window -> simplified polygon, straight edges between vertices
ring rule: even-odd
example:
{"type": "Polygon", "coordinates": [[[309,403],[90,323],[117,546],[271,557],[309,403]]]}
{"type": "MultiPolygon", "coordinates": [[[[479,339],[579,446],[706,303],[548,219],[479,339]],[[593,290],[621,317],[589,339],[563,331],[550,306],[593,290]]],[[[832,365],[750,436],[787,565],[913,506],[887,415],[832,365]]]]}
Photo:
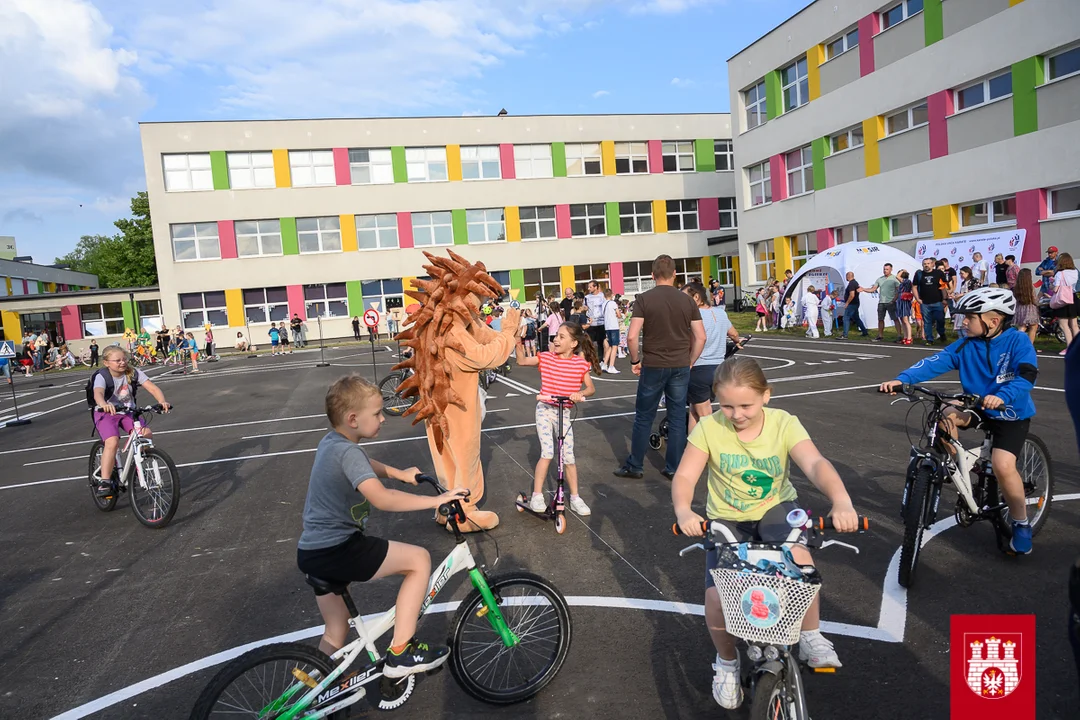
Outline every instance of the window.
{"type": "Polygon", "coordinates": [[[512,289],[510,283],[510,271],[488,271],[491,277],[502,286],[503,290],[502,294],[497,300],[497,302],[504,302],[509,300],[511,295],[512,289]]]}
{"type": "Polygon", "coordinates": [[[637,262],[623,262],[624,280],[624,294],[636,294],[645,292],[655,287],[655,282],[651,275],[652,267],[652,260],[648,260],[637,262]]]}
{"type": "Polygon", "coordinates": [[[535,298],[537,293],[541,293],[546,298],[553,297],[557,300],[562,297],[560,267],[549,267],[545,268],[525,269],[523,275],[525,290],[525,298],[530,299],[535,298]]]}
{"type": "Polygon", "coordinates": [[[506,238],[505,231],[504,208],[491,208],[489,209],[466,210],[466,216],[469,244],[475,244],[505,242],[506,238]]]}
{"type": "Polygon", "coordinates": [[[340,252],[342,248],[339,217],[335,216],[330,217],[308,218],[297,218],[296,223],[299,245],[300,254],[330,252],[340,252]]]}
{"type": "Polygon", "coordinates": [[[275,186],[272,152],[228,152],[226,156],[230,189],[274,188],[275,186]]]}
{"type": "Polygon", "coordinates": [[[1080,213],[1080,184],[1071,186],[1053,189],[1049,193],[1049,214],[1054,216],[1080,213]]]}
{"type": "Polygon", "coordinates": [[[163,327],[163,320],[160,300],[142,300],[136,301],[137,321],[140,328],[146,328],[148,331],[155,332],[163,327]]]}
{"type": "Polygon", "coordinates": [[[1080,73],[1080,46],[1063,51],[1054,55],[1050,55],[1047,59],[1047,77],[1048,81],[1057,79],[1075,74],[1080,73]]]}
{"type": "Polygon", "coordinates": [[[358,249],[366,250],[396,248],[399,246],[398,237],[397,218],[396,214],[381,214],[377,215],[359,215],[355,217],[358,249]]]}
{"type": "Polygon", "coordinates": [[[599,236],[606,236],[605,211],[605,205],[601,203],[592,203],[590,204],[582,204],[570,205],[571,229],[571,236],[576,237],[599,236]]]}
{"type": "Polygon", "coordinates": [[[421,147],[417,148],[406,148],[407,182],[425,182],[444,181],[448,180],[447,164],[445,147],[421,147]]]}
{"type": "Polygon", "coordinates": [[[803,57],[794,63],[781,70],[782,91],[784,100],[784,111],[788,112],[809,102],[809,92],[807,59],[803,57]]]}
{"type": "Polygon", "coordinates": [[[886,135],[892,135],[897,133],[924,125],[928,123],[928,113],[927,102],[923,103],[896,113],[886,117],[886,135]]]}
{"type": "Polygon", "coordinates": [[[772,202],[771,181],[771,170],[769,160],[753,166],[748,169],[751,197],[751,206],[758,206],[772,202]]]}
{"type": "Polygon", "coordinates": [[[1015,222],[1016,218],[1016,204],[1015,197],[1003,198],[978,202],[960,206],[960,228],[969,228],[982,226],[1015,222]]]}
{"type": "Polygon", "coordinates": [[[775,278],[775,258],[773,244],[773,239],[751,244],[751,250],[754,262],[755,278],[756,282],[765,282],[771,278],[775,278]]]}
{"type": "Polygon", "coordinates": [[[668,231],[673,232],[698,230],[697,200],[684,199],[682,200],[670,200],[666,201],[668,231]]]}
{"type": "Polygon", "coordinates": [[[647,201],[639,202],[619,202],[620,234],[626,234],[653,233],[652,216],[652,203],[647,201]]]}
{"type": "Polygon", "coordinates": [[[609,276],[610,266],[607,264],[594,264],[592,265],[581,265],[575,266],[575,283],[576,289],[583,292],[587,292],[588,284],[594,281],[600,285],[601,292],[609,288],[609,276]]]}
{"type": "Polygon", "coordinates": [[[392,184],[394,180],[392,154],[390,148],[372,149],[349,149],[350,175],[352,184],[392,184]]]}
{"type": "Polygon", "coordinates": [[[400,279],[385,279],[361,282],[361,291],[365,308],[371,308],[373,302],[378,304],[378,311],[383,315],[387,315],[390,309],[404,307],[403,284],[400,279]]]}
{"type": "Polygon", "coordinates": [[[1011,70],[991,78],[985,79],[955,91],[955,99],[957,110],[965,110],[1012,94],[1012,87],[1011,70]]]}
{"type": "Polygon", "coordinates": [[[346,283],[314,284],[303,286],[306,314],[309,319],[320,317],[344,317],[348,315],[346,283]]]}
{"type": "Polygon", "coordinates": [[[857,27],[826,44],[826,61],[831,59],[858,46],[859,42],[858,29],[857,27]]]}
{"type": "Polygon", "coordinates": [[[731,198],[719,198],[718,203],[720,219],[720,229],[735,229],[738,227],[737,222],[736,198],[731,198]]]}
{"type": "Polygon", "coordinates": [[[647,146],[647,142],[617,142],[614,147],[616,174],[633,174],[649,172],[647,146]]]}
{"type": "Polygon", "coordinates": [[[166,191],[192,191],[213,190],[213,180],[209,153],[200,153],[196,154],[166,154],[162,155],[166,191]]]}
{"type": "Polygon", "coordinates": [[[188,330],[201,329],[207,324],[218,327],[225,327],[229,325],[224,291],[180,294],[179,299],[183,328],[188,330]]]}
{"type": "Polygon", "coordinates": [[[567,143],[565,147],[567,166],[567,176],[602,175],[602,161],[600,143],[567,143]]]}
{"type": "Polygon", "coordinates": [[[714,140],[714,158],[716,171],[729,171],[734,169],[733,152],[733,144],[731,140],[714,140]]]}
{"type": "Polygon", "coordinates": [[[122,335],[125,330],[122,302],[109,303],[86,305],[79,305],[80,317],[85,337],[97,337],[109,335],[122,335]]]}
{"type": "Polygon", "coordinates": [[[532,144],[528,145],[514,145],[515,176],[517,179],[546,178],[553,177],[551,150],[550,144],[532,144]]]}
{"type": "Polygon", "coordinates": [[[174,260],[179,261],[220,259],[220,248],[217,223],[190,223],[188,224],[176,224],[170,226],[174,252],[174,260]]]}
{"type": "Polygon", "coordinates": [[[21,278],[11,277],[11,296],[21,295],[25,295],[23,281],[21,278]]]}
{"type": "Polygon", "coordinates": [[[791,248],[793,264],[793,269],[797,271],[812,257],[816,254],[816,237],[812,238],[809,233],[802,233],[791,238],[792,247],[791,248]]]}
{"type": "Polygon", "coordinates": [[[289,312],[286,286],[278,287],[250,289],[242,290],[246,323],[253,324],[284,321],[289,319],[289,312]]]}
{"type": "Polygon", "coordinates": [[[734,256],[717,256],[717,280],[721,285],[730,286],[735,284],[734,256]]]}
{"type": "Polygon", "coordinates": [[[235,226],[237,249],[237,256],[242,257],[283,255],[282,242],[279,219],[271,220],[236,221],[235,226]]]}
{"type": "Polygon", "coordinates": [[[448,211],[443,212],[423,213],[412,213],[413,234],[415,247],[430,246],[446,246],[453,245],[452,213],[448,211]]]}
{"type": "Polygon", "coordinates": [[[744,92],[744,97],[746,109],[746,122],[748,131],[763,124],[767,121],[766,88],[764,80],[744,92]]]}
{"type": "Polygon", "coordinates": [[[675,276],[676,286],[681,287],[689,283],[694,282],[701,283],[703,278],[702,273],[702,262],[700,257],[695,258],[677,259],[674,260],[676,268],[675,276]]]}
{"type": "Polygon", "coordinates": [[[834,228],[834,239],[836,244],[842,244],[848,242],[869,242],[868,223],[864,222],[853,225],[850,225],[834,228]]]}
{"type": "Polygon", "coordinates": [[[460,148],[461,156],[462,180],[501,179],[500,153],[497,145],[489,145],[487,146],[464,146],[460,148]]]}
{"type": "Polygon", "coordinates": [[[890,218],[890,237],[894,240],[932,234],[932,213],[929,210],[890,218]]]}
{"type": "Polygon", "coordinates": [[[831,153],[836,153],[862,146],[864,143],[864,138],[862,126],[860,125],[830,136],[831,153]]]}
{"type": "Polygon", "coordinates": [[[923,10],[923,0],[906,0],[896,5],[881,13],[881,19],[880,26],[883,31],[905,20],[915,14],[923,10]]]}
{"type": "Polygon", "coordinates": [[[539,207],[519,207],[520,228],[522,241],[534,240],[557,239],[557,231],[555,211],[554,206],[541,206],[539,207]]]}
{"type": "Polygon", "coordinates": [[[788,197],[814,191],[812,151],[810,145],[797,150],[793,151],[786,154],[788,197]]]}
{"type": "Polygon", "coordinates": [[[332,150],[315,150],[313,151],[289,151],[289,157],[292,187],[335,185],[336,180],[332,150]]]}
{"type": "Polygon", "coordinates": [[[690,141],[663,141],[662,146],[663,172],[691,172],[695,169],[694,156],[694,143],[690,141]]]}

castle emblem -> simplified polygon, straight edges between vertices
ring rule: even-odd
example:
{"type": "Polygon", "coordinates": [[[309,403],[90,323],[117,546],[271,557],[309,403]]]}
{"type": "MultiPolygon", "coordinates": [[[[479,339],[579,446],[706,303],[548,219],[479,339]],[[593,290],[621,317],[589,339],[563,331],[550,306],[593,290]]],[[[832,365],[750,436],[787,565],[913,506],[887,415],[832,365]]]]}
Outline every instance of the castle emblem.
{"type": "Polygon", "coordinates": [[[965,645],[970,648],[970,656],[966,659],[965,678],[968,686],[977,696],[988,699],[998,699],[1006,697],[1018,687],[1021,679],[1021,667],[1019,657],[1021,634],[1011,634],[986,637],[978,634],[965,633],[965,645]]]}

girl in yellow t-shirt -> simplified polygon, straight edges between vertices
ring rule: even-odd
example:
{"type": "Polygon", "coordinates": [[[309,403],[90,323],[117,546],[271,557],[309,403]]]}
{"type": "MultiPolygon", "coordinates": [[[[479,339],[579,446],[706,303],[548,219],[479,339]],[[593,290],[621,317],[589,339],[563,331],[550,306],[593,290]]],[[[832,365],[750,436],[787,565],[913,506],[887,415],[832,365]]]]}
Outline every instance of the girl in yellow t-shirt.
{"type": "MultiPolygon", "coordinates": [[[[740,541],[783,542],[790,531],[785,516],[796,507],[796,491],[789,478],[789,457],[833,504],[829,514],[838,531],[855,531],[859,520],[842,481],[832,464],[822,456],[797,418],[783,410],[767,408],[771,392],[761,367],[749,357],[733,357],[719,366],[712,386],[721,411],[702,419],[689,436],[687,447],[672,483],[672,498],[678,525],[685,535],[701,537],[703,518],[691,509],[695,488],[703,471],[708,467],[708,493],[706,511],[709,520],[724,520],[740,541]]],[[[709,571],[718,565],[716,551],[709,553],[706,562],[705,618],[717,652],[713,690],[714,699],[724,708],[737,709],[742,700],[738,655],[733,637],[726,632],[720,600],[709,571]]],[[[831,643],[819,631],[820,594],[804,617],[799,645],[800,659],[813,667],[841,667],[831,643]]],[[[813,564],[805,545],[795,545],[790,550],[799,564],[813,564]]]]}

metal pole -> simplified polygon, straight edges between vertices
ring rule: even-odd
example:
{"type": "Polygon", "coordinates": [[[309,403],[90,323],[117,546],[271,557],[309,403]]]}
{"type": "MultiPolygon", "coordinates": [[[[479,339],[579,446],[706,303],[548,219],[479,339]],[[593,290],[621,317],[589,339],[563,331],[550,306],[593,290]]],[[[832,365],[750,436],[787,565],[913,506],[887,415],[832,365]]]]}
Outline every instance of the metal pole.
{"type": "Polygon", "coordinates": [[[248,359],[257,358],[258,354],[251,349],[253,345],[250,332],[249,322],[246,316],[245,319],[245,326],[247,333],[247,340],[249,352],[248,359]]]}
{"type": "MultiPolygon", "coordinates": [[[[5,423],[4,427],[19,426],[31,424],[31,420],[27,418],[20,418],[15,391],[14,374],[12,371],[11,381],[12,396],[16,417],[16,419],[5,423]]],[[[9,359],[9,368],[13,368],[13,366],[9,359]]]]}
{"type": "Polygon", "coordinates": [[[369,330],[369,336],[371,347],[372,358],[373,372],[374,381],[376,385],[378,384],[377,367],[376,363],[375,346],[375,334],[369,330]]]}
{"type": "Polygon", "coordinates": [[[324,353],[323,332],[321,324],[321,314],[317,316],[317,322],[319,330],[320,350],[320,361],[315,367],[326,367],[330,365],[327,361],[326,363],[324,353]]]}

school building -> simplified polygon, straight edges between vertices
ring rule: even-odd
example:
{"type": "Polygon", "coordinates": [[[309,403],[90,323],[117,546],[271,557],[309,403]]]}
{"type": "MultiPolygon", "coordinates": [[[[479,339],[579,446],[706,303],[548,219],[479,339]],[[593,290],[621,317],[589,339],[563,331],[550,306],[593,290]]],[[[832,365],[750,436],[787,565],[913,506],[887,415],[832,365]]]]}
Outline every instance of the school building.
{"type": "MultiPolygon", "coordinates": [[[[32,330],[39,331],[46,328],[54,332],[63,327],[62,309],[74,303],[72,295],[78,291],[91,290],[98,287],[98,279],[95,275],[74,271],[61,267],[36,264],[28,259],[6,259],[0,256],[0,340],[21,341],[24,332],[32,330]]],[[[4,242],[10,241],[12,251],[14,247],[14,238],[0,238],[4,242]]]]}
{"type": "Polygon", "coordinates": [[[1075,255],[1080,249],[1080,19],[1078,0],[818,0],[728,60],[735,158],[742,285],[754,285],[798,267],[814,253],[851,240],[899,243],[911,255],[918,239],[951,237],[1016,228],[1027,230],[1021,263],[1038,263],[1050,244],[1075,255]]]}

